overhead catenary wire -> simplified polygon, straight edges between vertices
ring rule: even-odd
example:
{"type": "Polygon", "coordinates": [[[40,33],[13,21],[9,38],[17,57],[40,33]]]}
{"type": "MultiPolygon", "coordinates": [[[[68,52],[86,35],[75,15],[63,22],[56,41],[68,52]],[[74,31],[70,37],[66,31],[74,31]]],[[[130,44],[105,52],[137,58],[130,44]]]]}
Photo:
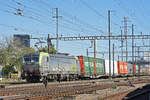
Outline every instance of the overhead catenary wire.
{"type": "MultiPolygon", "coordinates": [[[[90,9],[97,15],[101,18],[108,20],[107,19],[103,14],[100,14],[100,12],[98,12],[95,8],[91,6],[84,0],[80,0],[82,3],[83,4],[90,9]]],[[[112,20],[112,24],[113,24],[119,27],[120,25],[116,23],[113,21],[112,20]]]]}
{"type": "Polygon", "coordinates": [[[10,7],[13,8],[15,11],[14,12],[7,10],[0,9],[2,11],[13,15],[20,16],[26,18],[31,19],[43,24],[50,24],[51,26],[52,23],[45,21],[43,21],[39,19],[32,16],[28,16],[24,15],[22,11],[24,10],[22,10],[14,7],[10,7]],[[17,11],[20,11],[20,13],[17,13],[17,11]],[[22,12],[22,13],[21,14],[21,12],[22,12]]]}
{"type": "MultiPolygon", "coordinates": [[[[133,11],[122,2],[124,1],[118,0],[114,0],[112,1],[116,2],[117,5],[125,12],[129,15],[130,19],[134,20],[135,22],[139,23],[139,26],[145,29],[149,28],[145,23],[146,22],[144,22],[139,19],[137,19],[137,15],[134,14],[136,13],[132,13],[129,11],[133,11]],[[145,26],[144,28],[143,23],[145,26]],[[136,15],[136,20],[135,18],[136,15]]],[[[121,13],[122,13],[122,12],[121,11],[121,13]]]]}
{"type": "MultiPolygon", "coordinates": [[[[25,9],[24,10],[32,13],[38,16],[38,17],[42,17],[42,16],[46,18],[48,18],[47,15],[39,13],[39,12],[43,11],[26,5],[19,1],[13,0],[11,0],[17,4],[15,5],[18,5],[24,8],[27,8],[25,9]]],[[[52,12],[50,10],[46,10],[46,11],[48,14],[52,12]]]]}
{"type": "MultiPolygon", "coordinates": [[[[72,33],[78,33],[79,34],[84,35],[88,35],[92,33],[93,33],[93,35],[101,33],[99,32],[101,31],[97,29],[95,25],[90,25],[92,24],[88,25],[88,23],[86,26],[86,22],[78,20],[78,17],[77,19],[72,16],[73,15],[67,16],[65,13],[64,16],[65,14],[64,18],[62,18],[60,25],[61,27],[62,25],[62,30],[65,29],[69,31],[70,30],[71,31],[72,29],[72,32],[71,34],[70,32],[71,35],[74,35],[72,33]],[[73,21],[70,19],[75,18],[73,19],[77,21],[74,24],[73,21]],[[90,30],[87,29],[90,28],[90,30]],[[89,27],[92,26],[91,28],[89,27]]],[[[44,14],[38,13],[37,14],[38,10],[39,9],[35,10],[37,9],[32,9],[32,5],[30,10],[30,6],[21,6],[24,8],[23,11],[24,12],[25,12],[23,16],[21,17],[26,16],[26,18],[37,21],[38,22],[42,22],[40,21],[45,22],[42,24],[49,25],[53,23],[50,23],[50,21],[44,18],[50,18],[51,20],[51,16],[47,16],[46,14],[43,16],[39,16],[44,14]],[[33,13],[33,15],[29,15],[32,13],[33,13]],[[43,18],[44,19],[39,19],[39,18],[43,18]],[[37,13],[34,13],[35,12],[37,13]]],[[[14,9],[10,10],[5,9],[5,12],[9,12],[14,13],[14,9]]],[[[46,9],[42,9],[41,11],[43,10],[48,11],[47,10],[50,11],[48,9],[46,10],[46,9]]],[[[62,34],[65,35],[66,33],[62,34]]],[[[68,31],[68,34],[70,33],[68,31]]],[[[13,0],[16,1],[18,0],[13,0]]],[[[43,0],[38,0],[41,1],[43,0]]],[[[14,7],[17,8],[19,7],[14,7]]],[[[63,13],[65,12],[60,12],[63,13]]],[[[12,4],[11,6],[13,6],[12,4]]],[[[41,4],[42,6],[42,3],[41,4]]],[[[16,9],[15,10],[16,12],[16,9]]]]}
{"type": "MultiPolygon", "coordinates": [[[[20,4],[26,8],[28,7],[26,6],[21,3],[16,2],[18,3],[16,4],[20,4]]],[[[66,26],[69,30],[70,29],[72,28],[68,28],[66,24],[65,27],[66,29],[66,26]]],[[[32,9],[31,6],[30,9],[32,9]]],[[[13,1],[14,1],[15,0],[13,0],[13,1]]],[[[65,21],[66,21],[66,20],[65,19],[65,21]]],[[[63,24],[64,26],[64,23],[63,24]]],[[[89,31],[89,30],[88,29],[88,31],[89,31]]]]}
{"type": "Polygon", "coordinates": [[[33,30],[29,30],[18,27],[10,25],[4,24],[0,24],[0,26],[5,27],[13,29],[12,30],[25,32],[32,35],[36,35],[38,32],[38,35],[44,36],[42,35],[46,35],[48,34],[43,34],[46,32],[42,32],[44,33],[42,34],[43,33],[38,30],[34,31],[33,30]]]}
{"type": "MultiPolygon", "coordinates": [[[[38,20],[35,18],[31,16],[20,15],[20,16],[25,17],[30,19],[35,20],[39,22],[41,20],[38,20]]],[[[10,12],[8,12],[12,14],[17,15],[16,13],[10,12]]],[[[13,8],[16,10],[17,10],[17,8],[13,8]]]]}
{"type": "MultiPolygon", "coordinates": [[[[76,16],[76,22],[77,20],[80,24],[81,22],[83,26],[84,25],[85,28],[88,24],[80,21],[79,20],[76,16]]],[[[95,29],[100,31],[100,29],[92,27],[94,26],[92,25],[91,25],[88,27],[87,28],[91,27],[89,28],[94,30],[95,30],[95,29]]],[[[49,4],[43,1],[42,2],[45,6],[49,7],[49,4]]],[[[68,15],[63,17],[67,18],[71,18],[72,19],[74,17],[70,17],[70,13],[68,17],[68,15]]],[[[63,12],[61,9],[61,13],[62,11],[64,14],[64,10],[63,12]]],[[[40,2],[41,2],[41,1],[40,0],[40,2]]],[[[66,14],[66,11],[65,13],[66,14]]],[[[66,21],[66,20],[65,19],[65,21],[66,21]]],[[[102,32],[102,31],[101,30],[101,32],[102,32]]]]}
{"type": "MultiPolygon", "coordinates": [[[[82,25],[85,27],[95,30],[102,33],[106,33],[104,31],[99,28],[95,27],[97,25],[93,25],[89,24],[88,23],[81,20],[76,16],[71,15],[68,13],[67,13],[64,11],[60,9],[62,14],[66,16],[64,17],[72,20],[73,20],[75,24],[82,25]]],[[[99,27],[99,26],[98,25],[98,27],[99,27]]]]}
{"type": "MultiPolygon", "coordinates": [[[[49,24],[50,25],[55,23],[46,22],[48,21],[43,21],[39,19],[32,16],[20,15],[19,15],[16,13],[6,10],[4,10],[0,9],[2,11],[10,14],[19,16],[33,20],[34,20],[40,23],[45,24],[49,24]]],[[[72,30],[71,28],[67,26],[63,26],[64,28],[72,30]]],[[[17,8],[13,8],[16,10],[17,10],[17,8]]]]}

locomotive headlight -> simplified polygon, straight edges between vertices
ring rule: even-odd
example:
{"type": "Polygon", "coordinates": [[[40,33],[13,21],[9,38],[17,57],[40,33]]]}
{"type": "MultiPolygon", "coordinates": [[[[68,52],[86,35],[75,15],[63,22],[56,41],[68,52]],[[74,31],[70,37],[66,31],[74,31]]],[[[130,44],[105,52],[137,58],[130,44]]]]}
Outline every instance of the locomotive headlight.
{"type": "Polygon", "coordinates": [[[27,76],[27,73],[25,73],[25,76],[27,76]]]}

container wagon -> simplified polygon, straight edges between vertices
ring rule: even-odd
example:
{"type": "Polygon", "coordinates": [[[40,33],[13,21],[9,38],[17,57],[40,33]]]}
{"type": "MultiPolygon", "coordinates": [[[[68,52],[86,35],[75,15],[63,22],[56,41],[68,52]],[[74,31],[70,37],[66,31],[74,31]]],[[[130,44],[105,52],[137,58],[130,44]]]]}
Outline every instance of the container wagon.
{"type": "Polygon", "coordinates": [[[134,64],[135,70],[135,75],[139,75],[139,66],[136,64],[134,64]]]}
{"type": "Polygon", "coordinates": [[[105,68],[104,66],[105,62],[104,64],[104,59],[96,58],[81,56],[78,56],[78,57],[80,64],[80,69],[82,77],[83,78],[97,78],[103,76],[105,71],[104,72],[105,68]]]}
{"type": "Polygon", "coordinates": [[[149,65],[140,65],[140,74],[143,75],[149,75],[149,65]]]}
{"type": "Polygon", "coordinates": [[[128,74],[128,63],[119,61],[117,63],[118,70],[118,74],[121,76],[127,76],[128,74]]]}
{"type": "Polygon", "coordinates": [[[131,64],[129,62],[127,66],[128,70],[128,75],[131,76],[133,75],[133,71],[136,75],[136,65],[135,64],[131,64]]]}
{"type": "MultiPolygon", "coordinates": [[[[113,66],[113,61],[111,59],[111,75],[113,75],[113,70],[114,72],[114,76],[118,76],[118,70],[117,65],[117,61],[114,61],[114,69],[113,66]]],[[[108,76],[109,76],[109,60],[105,60],[105,75],[108,76]]]]}

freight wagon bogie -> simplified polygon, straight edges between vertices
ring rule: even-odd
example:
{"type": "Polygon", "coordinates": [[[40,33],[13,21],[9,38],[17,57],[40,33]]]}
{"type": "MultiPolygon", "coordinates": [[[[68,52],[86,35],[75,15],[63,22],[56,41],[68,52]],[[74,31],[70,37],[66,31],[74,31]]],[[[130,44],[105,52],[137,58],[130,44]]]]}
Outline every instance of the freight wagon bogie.
{"type": "Polygon", "coordinates": [[[46,77],[47,79],[47,80],[60,81],[68,81],[75,80],[79,79],[79,78],[78,74],[49,74],[45,75],[42,75],[42,78],[46,77]]]}

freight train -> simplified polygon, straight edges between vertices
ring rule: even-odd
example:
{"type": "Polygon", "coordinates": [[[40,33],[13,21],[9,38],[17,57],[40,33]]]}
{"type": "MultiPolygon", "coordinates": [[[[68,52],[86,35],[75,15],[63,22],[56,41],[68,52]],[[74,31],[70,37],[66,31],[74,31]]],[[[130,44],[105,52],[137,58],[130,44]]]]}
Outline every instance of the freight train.
{"type": "MultiPolygon", "coordinates": [[[[55,80],[72,80],[89,78],[93,78],[108,77],[109,75],[109,60],[102,59],[83,56],[70,56],[66,54],[49,54],[44,52],[41,52],[37,53],[29,53],[24,55],[23,63],[23,67],[22,78],[27,80],[29,82],[34,81],[40,81],[40,79],[55,80]]],[[[124,76],[131,75],[134,70],[135,75],[136,74],[138,74],[138,66],[134,64],[134,67],[131,66],[133,65],[125,62],[117,61],[111,61],[111,74],[117,77],[118,76],[124,76]],[[114,68],[113,66],[114,63],[114,68]]],[[[147,71],[150,69],[143,69],[142,72],[147,74],[147,71]]],[[[144,67],[147,68],[149,67],[144,67]]]]}

